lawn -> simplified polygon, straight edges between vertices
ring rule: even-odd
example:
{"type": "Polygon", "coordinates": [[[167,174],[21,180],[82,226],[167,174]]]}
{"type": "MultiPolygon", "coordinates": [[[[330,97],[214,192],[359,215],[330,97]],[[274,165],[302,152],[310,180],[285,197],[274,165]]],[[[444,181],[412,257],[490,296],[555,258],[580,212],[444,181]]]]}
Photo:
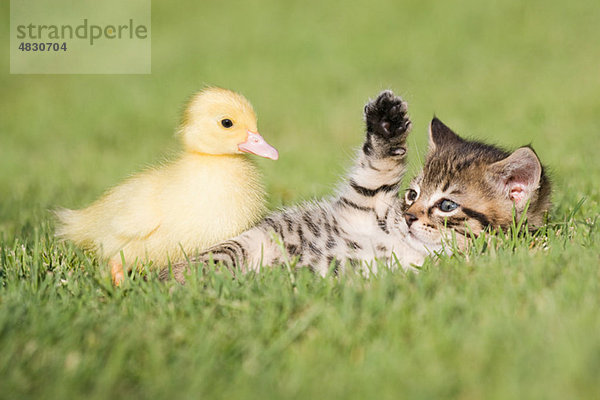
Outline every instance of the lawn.
{"type": "MultiPolygon", "coordinates": [[[[547,399],[600,398],[600,93],[600,7],[592,0],[575,2],[506,0],[490,3],[468,0],[450,2],[373,0],[366,6],[353,0],[337,4],[321,1],[215,1],[154,2],[152,6],[152,75],[9,75],[8,22],[1,28],[0,126],[0,398],[100,398],[376,398],[547,399]],[[426,125],[434,113],[460,134],[512,147],[531,143],[551,173],[554,183],[554,206],[548,226],[539,237],[493,238],[468,254],[428,261],[419,275],[385,271],[368,279],[354,274],[322,278],[300,270],[292,276],[280,268],[233,280],[222,272],[196,276],[185,286],[157,282],[155,271],[134,275],[120,288],[112,287],[106,268],[92,255],[53,238],[52,208],[83,207],[126,176],[171,155],[179,148],[174,134],[185,99],[208,83],[244,92],[258,111],[260,133],[280,151],[279,161],[259,160],[273,208],[329,194],[363,138],[362,106],[385,87],[406,97],[414,125],[410,140],[410,176],[418,172],[427,146],[426,125]]],[[[8,1],[0,5],[5,22],[9,19],[8,1]]]]}

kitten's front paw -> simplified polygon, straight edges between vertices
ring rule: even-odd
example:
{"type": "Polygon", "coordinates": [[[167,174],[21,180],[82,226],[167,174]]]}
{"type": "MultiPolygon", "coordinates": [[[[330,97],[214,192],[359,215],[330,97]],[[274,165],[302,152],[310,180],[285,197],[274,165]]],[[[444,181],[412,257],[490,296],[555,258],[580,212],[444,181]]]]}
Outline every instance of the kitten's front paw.
{"type": "Polygon", "coordinates": [[[369,102],[365,107],[365,118],[368,132],[383,138],[391,138],[399,136],[406,136],[410,129],[411,123],[407,115],[407,104],[401,97],[396,96],[389,89],[380,93],[378,97],[373,101],[369,102]]]}
{"type": "Polygon", "coordinates": [[[407,115],[407,105],[400,96],[395,96],[392,91],[387,90],[380,93],[375,100],[368,103],[365,107],[365,117],[367,129],[367,136],[366,141],[363,147],[363,151],[368,155],[375,153],[375,157],[388,157],[403,156],[407,153],[405,145],[407,135],[410,130],[412,124],[407,115]]]}

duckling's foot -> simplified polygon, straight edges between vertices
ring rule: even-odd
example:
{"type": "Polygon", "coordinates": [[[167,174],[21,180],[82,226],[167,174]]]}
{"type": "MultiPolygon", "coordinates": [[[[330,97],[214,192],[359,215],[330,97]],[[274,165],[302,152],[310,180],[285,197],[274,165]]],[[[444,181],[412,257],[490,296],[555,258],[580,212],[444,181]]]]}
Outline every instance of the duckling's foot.
{"type": "Polygon", "coordinates": [[[110,259],[108,263],[110,267],[110,270],[113,283],[115,286],[119,286],[123,280],[124,278],[124,272],[122,263],[120,259],[116,259],[112,258],[114,259],[110,259]]]}

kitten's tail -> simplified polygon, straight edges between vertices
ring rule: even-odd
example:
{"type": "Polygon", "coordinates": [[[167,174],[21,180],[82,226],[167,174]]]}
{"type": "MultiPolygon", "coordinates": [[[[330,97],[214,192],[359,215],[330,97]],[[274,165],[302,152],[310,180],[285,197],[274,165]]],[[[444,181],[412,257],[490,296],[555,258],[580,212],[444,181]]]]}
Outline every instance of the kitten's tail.
{"type": "Polygon", "coordinates": [[[237,240],[229,240],[212,247],[196,256],[189,259],[166,267],[161,270],[159,274],[159,278],[162,282],[173,278],[180,283],[184,284],[186,279],[186,275],[190,273],[194,267],[202,266],[202,268],[206,267],[212,259],[215,265],[218,264],[225,266],[234,276],[238,270],[239,271],[246,257],[246,250],[237,240]]]}

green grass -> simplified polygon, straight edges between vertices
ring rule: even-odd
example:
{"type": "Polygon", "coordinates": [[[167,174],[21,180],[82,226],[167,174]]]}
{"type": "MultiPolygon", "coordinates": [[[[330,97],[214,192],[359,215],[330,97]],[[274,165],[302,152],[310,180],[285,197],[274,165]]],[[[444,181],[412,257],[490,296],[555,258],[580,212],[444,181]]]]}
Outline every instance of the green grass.
{"type": "MultiPolygon", "coordinates": [[[[146,76],[8,75],[8,23],[0,31],[4,69],[0,81],[0,398],[416,398],[555,399],[600,397],[600,245],[599,237],[600,183],[600,73],[600,8],[593,0],[566,3],[557,1],[444,2],[373,0],[367,8],[352,0],[336,6],[323,1],[195,2],[153,2],[153,73],[146,76]],[[428,262],[419,275],[385,272],[368,279],[354,275],[320,278],[302,270],[290,276],[284,268],[232,280],[225,274],[196,275],[186,287],[136,275],[118,289],[112,287],[106,271],[93,255],[54,240],[50,208],[85,206],[111,185],[178,148],[173,134],[184,99],[204,84],[220,85],[243,92],[257,108],[260,132],[281,151],[279,162],[261,161],[272,208],[329,193],[362,139],[361,106],[381,89],[390,87],[407,98],[415,127],[410,140],[411,174],[418,170],[426,148],[426,124],[434,113],[462,134],[513,147],[531,143],[554,176],[554,208],[547,232],[531,250],[531,237],[491,238],[487,246],[480,240],[470,254],[428,262]]],[[[0,9],[7,22],[8,1],[0,9]]]]}

